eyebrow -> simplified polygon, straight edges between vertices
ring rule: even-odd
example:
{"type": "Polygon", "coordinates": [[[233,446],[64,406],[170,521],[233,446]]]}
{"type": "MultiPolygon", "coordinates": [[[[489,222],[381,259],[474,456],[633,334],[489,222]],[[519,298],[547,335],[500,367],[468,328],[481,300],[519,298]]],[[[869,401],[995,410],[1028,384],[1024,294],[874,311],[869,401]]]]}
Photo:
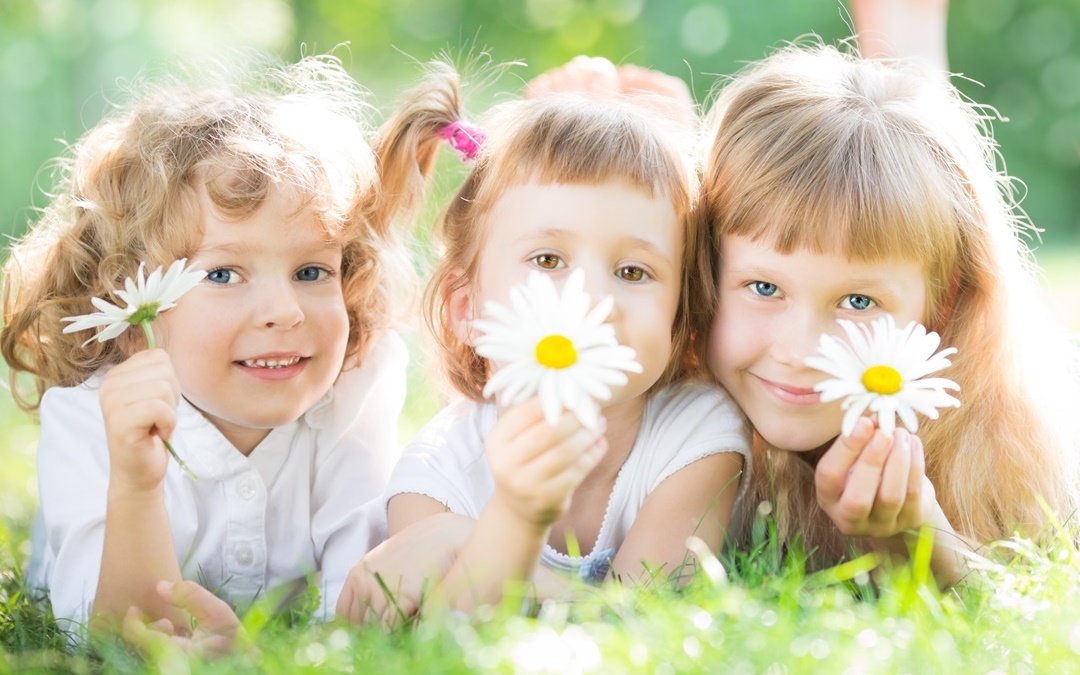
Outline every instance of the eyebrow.
{"type": "MultiPolygon", "coordinates": [[[[662,257],[672,255],[672,252],[667,251],[653,242],[642,237],[627,235],[622,238],[622,240],[628,242],[635,247],[643,249],[654,255],[662,257]]],[[[553,227],[540,230],[534,235],[526,238],[527,241],[547,238],[574,237],[576,233],[564,228],[553,227]]]]}
{"type": "MultiPolygon", "coordinates": [[[[197,251],[197,255],[218,254],[245,255],[255,254],[261,252],[261,247],[255,242],[244,240],[245,241],[224,242],[208,246],[201,246],[197,251]]],[[[317,243],[310,246],[294,248],[301,253],[309,253],[313,254],[324,250],[331,247],[324,242],[317,243]]]]}

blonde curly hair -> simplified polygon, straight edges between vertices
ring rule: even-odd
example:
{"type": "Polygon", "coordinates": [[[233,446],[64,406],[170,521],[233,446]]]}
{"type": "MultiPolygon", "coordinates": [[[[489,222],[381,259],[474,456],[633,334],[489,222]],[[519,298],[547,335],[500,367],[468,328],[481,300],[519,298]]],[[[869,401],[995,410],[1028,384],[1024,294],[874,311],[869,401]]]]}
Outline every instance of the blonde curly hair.
{"type": "Polygon", "coordinates": [[[92,342],[83,347],[84,335],[63,333],[62,317],[92,312],[91,297],[107,297],[144,262],[151,268],[195,254],[202,237],[201,191],[221,213],[242,219],[260,207],[273,185],[287,185],[314,214],[329,240],[343,248],[341,279],[350,325],[345,363],[360,361],[374,332],[393,325],[414,282],[407,254],[390,221],[412,197],[398,184],[383,185],[378,179],[376,155],[390,157],[402,148],[379,138],[375,154],[369,144],[371,108],[362,89],[332,55],[309,56],[292,65],[273,65],[236,75],[223,68],[189,83],[178,77],[140,86],[140,95],[129,104],[120,105],[70,147],[57,164],[57,183],[37,222],[13,246],[4,267],[2,351],[17,404],[34,411],[47,387],[78,385],[101,367],[124,360],[126,347],[123,341],[92,342]],[[26,392],[20,386],[21,374],[30,374],[36,392],[26,392]]]}

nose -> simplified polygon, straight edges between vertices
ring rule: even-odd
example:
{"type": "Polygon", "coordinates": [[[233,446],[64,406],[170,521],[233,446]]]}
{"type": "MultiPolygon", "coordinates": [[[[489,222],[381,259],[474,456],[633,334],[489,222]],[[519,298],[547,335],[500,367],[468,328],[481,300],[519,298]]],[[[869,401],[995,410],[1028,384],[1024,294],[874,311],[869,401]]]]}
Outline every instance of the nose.
{"type": "Polygon", "coordinates": [[[589,295],[590,309],[594,307],[607,297],[612,296],[615,301],[607,320],[609,322],[615,322],[619,317],[619,306],[618,297],[614,292],[614,284],[615,278],[607,268],[596,265],[595,269],[589,268],[584,270],[585,274],[584,291],[589,295]]]}
{"type": "Polygon", "coordinates": [[[821,321],[813,312],[804,310],[793,310],[783,314],[773,325],[770,352],[772,359],[778,363],[797,368],[805,367],[804,359],[817,353],[817,349],[822,332],[832,331],[827,322],[821,321]]]}
{"type": "Polygon", "coordinates": [[[287,281],[279,283],[266,281],[259,283],[252,299],[254,316],[254,322],[257,326],[274,329],[289,329],[300,325],[304,319],[304,313],[297,291],[291,282],[287,281]]]}

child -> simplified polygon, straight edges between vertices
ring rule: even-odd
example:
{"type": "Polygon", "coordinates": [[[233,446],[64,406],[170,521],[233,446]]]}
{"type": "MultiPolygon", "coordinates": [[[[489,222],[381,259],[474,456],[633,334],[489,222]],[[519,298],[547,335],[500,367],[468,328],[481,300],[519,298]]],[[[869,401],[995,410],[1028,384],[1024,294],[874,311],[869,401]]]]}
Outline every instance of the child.
{"type": "MultiPolygon", "coordinates": [[[[412,175],[388,172],[376,186],[375,161],[365,139],[367,107],[359,88],[333,57],[309,57],[292,66],[269,68],[244,82],[162,86],[103,120],[76,143],[52,201],[31,231],[14,245],[6,267],[2,346],[17,401],[30,411],[40,407],[39,478],[45,542],[38,583],[48,588],[55,616],[83,625],[90,617],[112,627],[131,605],[182,630],[186,618],[154,591],[158,581],[195,580],[239,606],[276,589],[294,589],[311,573],[321,571],[324,599],[332,609],[349,565],[380,536],[381,505],[370,514],[364,504],[379,496],[398,453],[396,427],[404,396],[405,349],[391,328],[410,270],[389,220],[414,197],[412,175]],[[138,330],[101,343],[87,333],[64,334],[61,318],[92,312],[91,298],[107,296],[144,262],[151,268],[182,258],[206,273],[205,279],[152,324],[161,348],[148,350],[138,330]],[[187,477],[166,453],[161,439],[169,439],[197,478],[187,477]],[[31,375],[41,401],[17,389],[20,373],[31,375]]],[[[383,139],[377,153],[384,166],[398,164],[396,139],[383,139]]]]}
{"type": "Polygon", "coordinates": [[[747,415],[755,431],[754,501],[771,501],[783,538],[795,537],[823,563],[837,562],[849,547],[907,553],[902,534],[928,524],[937,534],[932,567],[940,583],[954,583],[965,573],[963,550],[1019,532],[1033,537],[1049,519],[1040,499],[1062,520],[1078,506],[1076,462],[1078,449],[1076,353],[1040,308],[1028,250],[1019,237],[1024,223],[1011,196],[1008,179],[995,171],[995,148],[979,107],[966,101],[940,74],[909,63],[872,62],[819,45],[789,47],[746,69],[722,90],[711,114],[702,212],[712,225],[718,265],[718,307],[709,344],[709,367],[747,415]],[[959,349],[944,376],[960,384],[961,407],[921,423],[917,437],[900,428],[889,438],[864,418],[851,435],[837,438],[842,414],[839,402],[822,404],[812,388],[828,376],[805,366],[822,333],[839,334],[837,318],[867,322],[888,313],[901,325],[916,320],[942,335],[942,345],[959,349]]]}
{"type": "MultiPolygon", "coordinates": [[[[686,541],[691,534],[717,546],[737,504],[741,474],[749,471],[748,441],[741,416],[720,388],[691,380],[703,356],[692,353],[707,328],[699,311],[708,262],[701,232],[688,217],[695,190],[687,152],[665,135],[666,128],[632,106],[606,105],[571,95],[504,104],[494,115],[473,169],[441,218],[444,253],[428,285],[427,308],[449,379],[464,398],[441,411],[406,449],[387,490],[390,536],[447,515],[475,520],[462,547],[446,558],[436,592],[460,610],[497,600],[507,581],[532,579],[539,561],[547,568],[599,581],[611,574],[625,580],[647,578],[649,573],[678,574],[687,556],[686,541]],[[604,405],[606,428],[586,429],[569,412],[549,428],[536,399],[503,410],[481,394],[493,367],[474,350],[476,335],[471,326],[486,301],[506,302],[509,288],[524,282],[531,269],[549,275],[560,287],[574,270],[583,270],[590,299],[614,298],[613,324],[619,341],[633,348],[643,368],[604,405]]],[[[361,561],[342,594],[338,613],[358,621],[382,601],[361,561]]],[[[444,124],[454,125],[460,111],[448,107],[444,124]]],[[[552,580],[549,572],[539,571],[537,581],[552,580]]],[[[412,611],[416,593],[405,592],[412,611]]]]}

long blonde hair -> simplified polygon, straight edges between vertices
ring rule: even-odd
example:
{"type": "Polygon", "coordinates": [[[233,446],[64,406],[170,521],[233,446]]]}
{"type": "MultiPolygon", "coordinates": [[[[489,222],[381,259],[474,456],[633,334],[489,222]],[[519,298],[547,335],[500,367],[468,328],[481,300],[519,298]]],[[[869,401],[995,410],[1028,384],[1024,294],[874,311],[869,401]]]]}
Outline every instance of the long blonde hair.
{"type": "Polygon", "coordinates": [[[600,102],[575,95],[552,95],[537,99],[509,102],[494,108],[485,125],[488,135],[469,175],[440,218],[438,235],[443,251],[425,292],[426,319],[437,341],[445,374],[455,390],[476,401],[483,400],[482,390],[489,376],[488,364],[472,347],[458,340],[444,311],[450,294],[475,277],[485,237],[485,216],[507,189],[529,182],[595,185],[619,179],[651,196],[670,199],[685,227],[679,305],[672,329],[672,358],[654,389],[693,373],[705,362],[700,353],[708,327],[708,312],[702,311],[702,298],[710,292],[708,285],[709,255],[705,232],[690,215],[697,188],[690,147],[665,134],[665,123],[634,106],[612,100],[600,102]]]}
{"type": "MultiPolygon", "coordinates": [[[[941,73],[920,71],[915,64],[875,62],[819,44],[790,46],[747,68],[722,89],[710,114],[702,215],[711,222],[716,261],[724,265],[718,238],[726,233],[774,243],[778,251],[837,252],[868,263],[897,257],[922,262],[928,290],[926,324],[958,351],[946,376],[960,383],[962,406],[920,426],[929,476],[945,514],[958,532],[983,543],[1018,531],[1034,535],[1046,520],[1040,497],[1061,517],[1069,517],[1077,506],[1078,394],[1076,350],[1041,307],[1030,251],[1021,236],[1027,224],[1013,197],[1010,179],[997,169],[998,156],[984,109],[964,99],[941,73]]],[[[800,535],[807,549],[816,548],[825,562],[833,562],[847,550],[842,536],[817,507],[810,467],[798,457],[769,448],[757,437],[753,487],[759,501],[772,500],[783,536],[800,535]]]]}
{"type": "MultiPolygon", "coordinates": [[[[240,219],[260,207],[272,185],[286,185],[300,197],[300,208],[311,208],[329,239],[343,245],[342,284],[350,325],[346,363],[359,362],[374,331],[393,325],[415,280],[400,238],[389,223],[412,196],[399,180],[381,186],[369,142],[371,113],[366,94],[333,56],[311,56],[289,66],[275,65],[238,74],[223,68],[218,72],[201,72],[197,83],[171,77],[165,82],[144,84],[131,103],[120,106],[77,141],[57,163],[59,176],[49,204],[27,234],[14,244],[4,268],[4,325],[0,340],[16,402],[33,411],[46,387],[78,385],[100,368],[124,359],[124,345],[116,341],[83,343],[86,334],[63,334],[60,318],[93,311],[91,297],[108,297],[144,261],[151,268],[194,254],[202,239],[201,190],[222,213],[240,219]],[[19,375],[30,374],[37,395],[20,390],[19,375]]],[[[379,140],[379,155],[388,156],[400,149],[392,142],[379,140]]]]}

